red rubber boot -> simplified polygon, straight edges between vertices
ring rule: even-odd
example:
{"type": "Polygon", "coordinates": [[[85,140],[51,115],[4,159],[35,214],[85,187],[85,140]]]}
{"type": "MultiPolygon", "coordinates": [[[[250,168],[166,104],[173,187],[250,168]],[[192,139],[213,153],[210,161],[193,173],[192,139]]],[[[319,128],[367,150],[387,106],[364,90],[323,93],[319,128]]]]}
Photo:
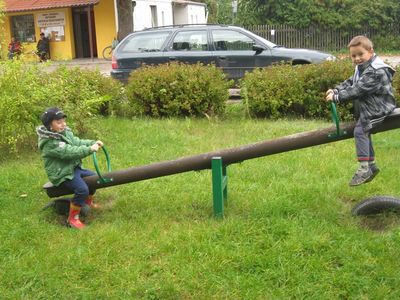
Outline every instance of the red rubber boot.
{"type": "Polygon", "coordinates": [[[89,207],[93,209],[97,209],[101,208],[101,206],[95,203],[94,202],[94,197],[93,195],[89,195],[87,199],[86,198],[85,202],[89,207]]]}
{"type": "Polygon", "coordinates": [[[70,226],[70,227],[78,229],[83,229],[86,225],[80,221],[79,216],[81,209],[81,207],[76,205],[74,205],[71,201],[70,205],[70,209],[68,219],[67,221],[70,226]]]}

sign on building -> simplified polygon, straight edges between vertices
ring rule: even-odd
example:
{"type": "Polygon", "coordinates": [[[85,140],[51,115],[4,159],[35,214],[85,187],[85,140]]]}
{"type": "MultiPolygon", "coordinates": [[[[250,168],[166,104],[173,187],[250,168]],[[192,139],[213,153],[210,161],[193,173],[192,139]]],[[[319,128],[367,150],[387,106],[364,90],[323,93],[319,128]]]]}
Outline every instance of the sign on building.
{"type": "Polygon", "coordinates": [[[40,27],[41,32],[45,33],[48,38],[53,41],[61,41],[65,40],[64,25],[65,27],[65,16],[64,12],[49,12],[45,13],[40,13],[36,14],[36,18],[38,27],[40,27]]]}

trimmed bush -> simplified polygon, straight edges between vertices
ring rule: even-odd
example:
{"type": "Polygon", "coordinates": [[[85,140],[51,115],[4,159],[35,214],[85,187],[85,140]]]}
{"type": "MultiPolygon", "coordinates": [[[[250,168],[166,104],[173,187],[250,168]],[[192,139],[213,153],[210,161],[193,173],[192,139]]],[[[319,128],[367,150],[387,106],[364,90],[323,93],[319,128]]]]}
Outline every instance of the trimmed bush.
{"type": "Polygon", "coordinates": [[[75,129],[82,133],[86,132],[88,128],[87,118],[97,114],[107,115],[113,113],[114,102],[118,103],[126,100],[123,85],[117,81],[104,76],[98,71],[79,69],[81,68],[68,68],[61,66],[51,74],[48,84],[52,84],[54,93],[53,99],[53,103],[56,103],[66,111],[71,111],[74,115],[73,120],[75,129]]]}
{"type": "Polygon", "coordinates": [[[157,66],[145,66],[132,72],[127,87],[127,94],[131,107],[130,113],[155,117],[219,115],[223,113],[225,108],[225,104],[229,97],[228,87],[231,83],[225,79],[225,74],[213,65],[206,65],[199,64],[190,65],[179,63],[171,63],[157,66]]]}
{"type": "Polygon", "coordinates": [[[379,53],[383,51],[398,51],[400,48],[400,37],[395,35],[382,35],[384,36],[379,35],[379,36],[374,37],[373,41],[374,43],[374,49],[379,53]]]}
{"type": "MultiPolygon", "coordinates": [[[[278,118],[290,116],[312,118],[330,118],[330,107],[324,100],[326,91],[351,76],[354,72],[354,68],[349,60],[341,60],[343,61],[329,62],[321,64],[299,65],[293,66],[285,64],[283,65],[277,65],[247,73],[241,82],[242,94],[247,105],[250,114],[257,117],[278,118]]],[[[351,103],[344,108],[340,109],[342,119],[347,119],[351,118],[351,114],[349,110],[351,103]]]]}
{"type": "Polygon", "coordinates": [[[50,90],[42,88],[47,85],[47,74],[41,69],[35,66],[27,66],[17,61],[7,61],[0,64],[0,137],[0,150],[6,150],[6,152],[15,152],[17,147],[27,143],[33,145],[33,138],[35,125],[39,123],[38,117],[45,106],[50,95],[50,90]]]}
{"type": "MultiPolygon", "coordinates": [[[[109,78],[105,78],[100,72],[83,70],[78,68],[72,69],[61,67],[52,73],[46,72],[42,65],[32,65],[15,60],[0,63],[0,151],[4,153],[16,153],[20,149],[28,147],[36,147],[37,138],[34,128],[40,124],[40,115],[47,107],[58,106],[64,110],[68,116],[68,124],[79,134],[83,134],[89,130],[93,130],[90,125],[90,118],[103,110],[111,101],[123,99],[124,95],[121,84],[109,78]]],[[[105,112],[109,111],[107,106],[105,112]]]]}

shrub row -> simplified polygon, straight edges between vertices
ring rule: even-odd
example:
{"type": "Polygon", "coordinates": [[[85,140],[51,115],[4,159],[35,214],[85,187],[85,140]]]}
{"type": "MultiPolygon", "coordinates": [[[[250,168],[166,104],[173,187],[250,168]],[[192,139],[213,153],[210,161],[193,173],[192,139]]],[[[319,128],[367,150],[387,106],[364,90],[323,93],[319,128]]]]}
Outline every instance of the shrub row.
{"type": "Polygon", "coordinates": [[[68,121],[81,135],[91,128],[89,117],[106,109],[111,100],[115,101],[124,97],[122,85],[112,80],[105,78],[100,72],[83,70],[78,68],[70,69],[59,67],[56,71],[49,73],[40,65],[25,64],[16,60],[0,63],[0,150],[4,150],[8,153],[15,152],[20,148],[29,145],[34,148],[36,142],[35,127],[40,124],[40,116],[46,107],[57,106],[62,107],[68,116],[68,121]]]}
{"type": "Polygon", "coordinates": [[[230,82],[225,79],[225,75],[213,65],[206,66],[201,64],[186,65],[181,63],[170,63],[155,67],[153,66],[146,66],[132,72],[127,87],[127,94],[132,113],[156,117],[187,116],[218,115],[223,113],[225,109],[225,104],[229,97],[229,89],[230,82]]]}
{"type": "Polygon", "coordinates": [[[35,147],[36,142],[35,127],[40,124],[40,116],[46,107],[55,106],[61,107],[68,116],[68,123],[79,134],[85,134],[88,130],[95,131],[90,125],[90,118],[98,114],[127,116],[146,115],[157,117],[182,116],[209,116],[223,114],[225,107],[225,103],[229,96],[228,87],[230,83],[225,78],[223,73],[214,66],[172,64],[155,67],[145,67],[134,72],[129,84],[125,87],[118,82],[104,76],[100,72],[84,70],[77,68],[70,69],[62,66],[50,73],[41,65],[28,64],[17,60],[0,62],[0,151],[17,152],[19,148],[28,146],[35,147]]]}
{"type": "MultiPolygon", "coordinates": [[[[100,72],[60,67],[50,74],[40,65],[31,65],[16,61],[0,62],[0,151],[15,152],[22,146],[30,145],[34,147],[36,142],[35,127],[40,123],[39,118],[45,107],[58,106],[64,109],[68,117],[68,123],[81,135],[92,129],[90,118],[98,114],[126,116],[145,115],[155,117],[186,116],[206,116],[219,115],[224,112],[230,84],[225,78],[224,74],[214,66],[194,65],[186,65],[175,63],[157,66],[146,66],[133,72],[128,84],[124,86],[118,82],[103,76],[100,72]]],[[[330,108],[324,100],[326,90],[333,87],[353,74],[353,66],[349,60],[321,64],[293,66],[287,65],[278,65],[248,73],[240,83],[244,100],[251,115],[256,117],[279,118],[292,116],[310,118],[330,118],[330,108]]],[[[351,103],[339,109],[342,120],[351,118],[351,103]]],[[[397,94],[400,95],[400,76],[396,75],[393,84],[397,94]]]]}
{"type": "MultiPolygon", "coordinates": [[[[251,115],[259,117],[276,118],[292,116],[300,117],[325,118],[330,115],[330,107],[324,100],[325,96],[325,92],[353,74],[354,69],[349,60],[329,62],[321,64],[300,65],[296,66],[284,65],[278,65],[263,69],[259,69],[247,74],[241,82],[242,92],[246,104],[251,115]]],[[[345,109],[341,109],[342,113],[342,118],[350,118],[350,113],[346,107],[345,109]]]]}
{"type": "Polygon", "coordinates": [[[374,40],[374,49],[378,51],[378,53],[382,52],[383,50],[386,51],[398,51],[400,48],[400,37],[396,35],[386,34],[388,35],[380,35],[375,37],[374,40]]]}

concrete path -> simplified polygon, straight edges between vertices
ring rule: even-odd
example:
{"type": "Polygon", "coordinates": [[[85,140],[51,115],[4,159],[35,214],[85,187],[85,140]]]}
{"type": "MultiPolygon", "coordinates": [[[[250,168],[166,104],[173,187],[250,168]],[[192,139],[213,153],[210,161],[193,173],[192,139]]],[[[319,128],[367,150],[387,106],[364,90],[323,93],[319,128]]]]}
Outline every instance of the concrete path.
{"type": "Polygon", "coordinates": [[[88,59],[84,58],[85,59],[77,59],[61,61],[53,61],[51,66],[49,66],[49,70],[51,71],[61,65],[64,65],[68,67],[78,67],[84,69],[94,70],[98,69],[102,74],[106,76],[110,76],[111,66],[111,61],[107,61],[103,59],[95,58],[93,60],[89,58],[88,59]]]}
{"type": "Polygon", "coordinates": [[[400,65],[400,56],[380,56],[386,63],[392,65],[390,66],[396,67],[396,66],[400,65]]]}

